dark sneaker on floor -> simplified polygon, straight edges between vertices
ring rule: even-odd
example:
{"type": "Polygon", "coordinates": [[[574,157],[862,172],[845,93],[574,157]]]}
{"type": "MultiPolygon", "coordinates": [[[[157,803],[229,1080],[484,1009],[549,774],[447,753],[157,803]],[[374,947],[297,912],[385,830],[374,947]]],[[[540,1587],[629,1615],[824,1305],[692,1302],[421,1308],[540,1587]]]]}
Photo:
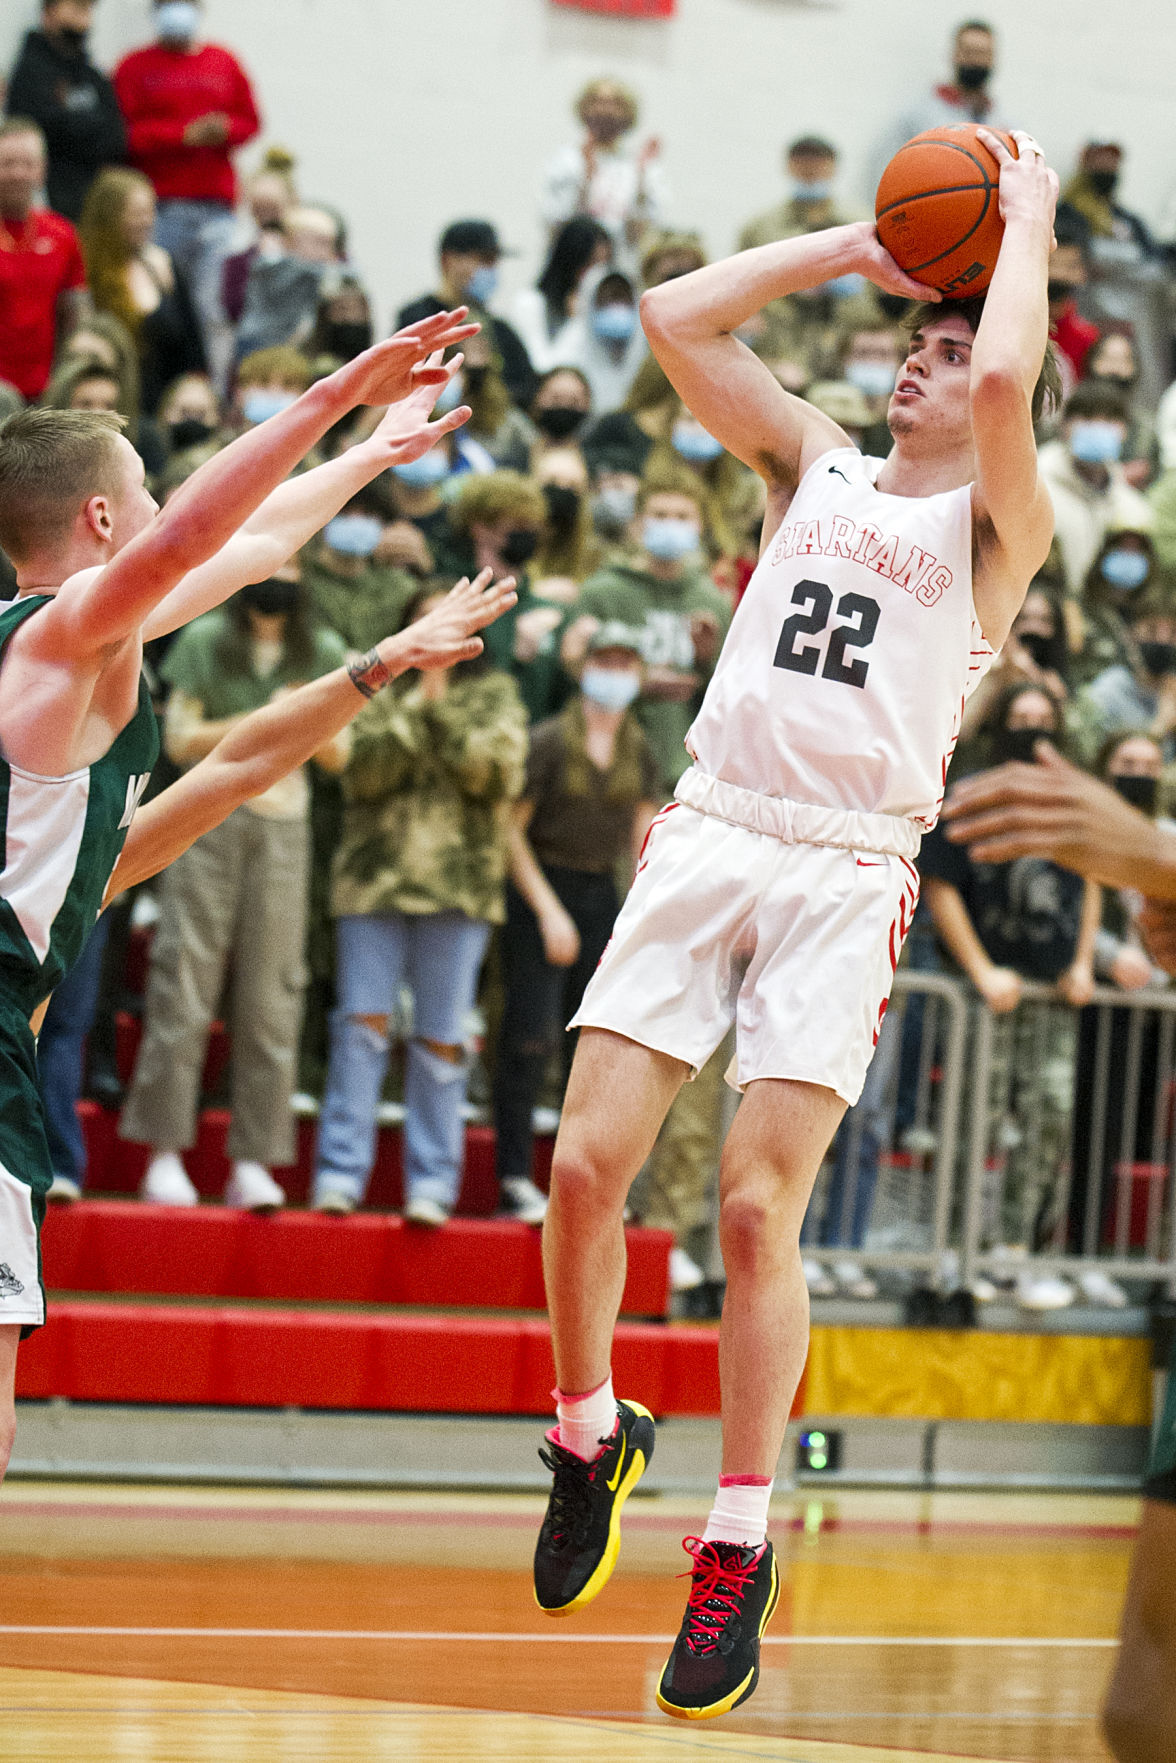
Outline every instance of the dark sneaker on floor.
{"type": "Polygon", "coordinates": [[[751,1695],[758,1683],[760,1640],[779,1598],[779,1576],[770,1542],[757,1549],[735,1543],[711,1542],[690,1536],[682,1544],[693,1557],[692,1586],[682,1627],[661,1677],[656,1701],[667,1714],[686,1719],[705,1719],[728,1713],[751,1695]]]}
{"type": "Polygon", "coordinates": [[[601,1455],[589,1464],[557,1443],[554,1431],[547,1435],[549,1449],[540,1449],[541,1460],[554,1473],[554,1484],[536,1548],[534,1564],[535,1597],[539,1607],[551,1616],[563,1616],[588,1604],[602,1590],[614,1568],[620,1548],[620,1512],[653,1455],[655,1431],[652,1415],[638,1403],[618,1401],[618,1422],[601,1455]]]}

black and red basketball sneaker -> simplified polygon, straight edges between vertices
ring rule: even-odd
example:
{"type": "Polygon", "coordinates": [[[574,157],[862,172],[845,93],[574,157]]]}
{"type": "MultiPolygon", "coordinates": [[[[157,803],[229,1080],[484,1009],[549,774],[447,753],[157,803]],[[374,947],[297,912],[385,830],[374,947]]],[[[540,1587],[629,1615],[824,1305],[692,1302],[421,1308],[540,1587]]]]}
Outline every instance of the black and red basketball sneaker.
{"type": "Polygon", "coordinates": [[[547,1435],[550,1450],[540,1449],[541,1460],[554,1473],[554,1483],[535,1552],[534,1583],[536,1603],[550,1616],[561,1616],[586,1606],[603,1588],[615,1567],[620,1545],[620,1515],[624,1504],[653,1455],[655,1435],[653,1418],[641,1404],[617,1400],[618,1420],[599,1457],[588,1463],[559,1444],[554,1430],[547,1435]]]}
{"type": "Polygon", "coordinates": [[[751,1695],[758,1683],[760,1640],[779,1599],[779,1574],[770,1542],[758,1549],[735,1543],[687,1537],[682,1546],[693,1556],[692,1585],[682,1626],[659,1683],[657,1702],[664,1712],[683,1719],[705,1719],[728,1713],[751,1695]]]}

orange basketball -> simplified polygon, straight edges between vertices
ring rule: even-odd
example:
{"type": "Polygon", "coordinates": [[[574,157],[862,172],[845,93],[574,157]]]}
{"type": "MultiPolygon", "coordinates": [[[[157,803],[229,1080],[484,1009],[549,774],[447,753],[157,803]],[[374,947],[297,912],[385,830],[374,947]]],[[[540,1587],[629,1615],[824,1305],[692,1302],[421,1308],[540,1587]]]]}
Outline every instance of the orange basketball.
{"type": "MultiPolygon", "coordinates": [[[[891,159],[879,183],[876,199],[876,226],[879,239],[898,264],[916,280],[956,299],[983,292],[991,280],[1003,234],[998,198],[999,163],[979,138],[976,125],[928,130],[911,138],[891,159]]],[[[1010,134],[993,130],[1015,157],[1018,149],[1010,134]]]]}

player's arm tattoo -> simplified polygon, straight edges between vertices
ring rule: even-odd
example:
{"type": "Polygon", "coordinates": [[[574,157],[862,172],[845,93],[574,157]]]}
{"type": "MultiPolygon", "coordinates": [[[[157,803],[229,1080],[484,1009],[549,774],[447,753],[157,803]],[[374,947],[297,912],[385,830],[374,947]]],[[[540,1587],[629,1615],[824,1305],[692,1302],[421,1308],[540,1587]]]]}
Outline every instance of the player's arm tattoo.
{"type": "Polygon", "coordinates": [[[388,665],[381,659],[377,650],[373,649],[349,664],[347,672],[352,682],[365,698],[372,699],[391,680],[392,672],[388,665]]]}

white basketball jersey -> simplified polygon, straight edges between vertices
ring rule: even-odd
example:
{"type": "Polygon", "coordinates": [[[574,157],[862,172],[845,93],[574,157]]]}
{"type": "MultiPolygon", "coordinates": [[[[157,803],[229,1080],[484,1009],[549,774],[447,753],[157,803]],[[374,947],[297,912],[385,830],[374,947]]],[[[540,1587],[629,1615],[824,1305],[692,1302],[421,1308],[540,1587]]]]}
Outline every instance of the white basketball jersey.
{"type": "Polygon", "coordinates": [[[825,453],[805,473],[782,525],[770,541],[744,594],[686,745],[702,771],[748,790],[805,803],[911,818],[928,831],[937,820],[966,699],[995,658],[975,615],[972,593],[972,528],[969,486],[921,499],[883,494],[875,486],[883,463],[848,448],[825,453]]]}

